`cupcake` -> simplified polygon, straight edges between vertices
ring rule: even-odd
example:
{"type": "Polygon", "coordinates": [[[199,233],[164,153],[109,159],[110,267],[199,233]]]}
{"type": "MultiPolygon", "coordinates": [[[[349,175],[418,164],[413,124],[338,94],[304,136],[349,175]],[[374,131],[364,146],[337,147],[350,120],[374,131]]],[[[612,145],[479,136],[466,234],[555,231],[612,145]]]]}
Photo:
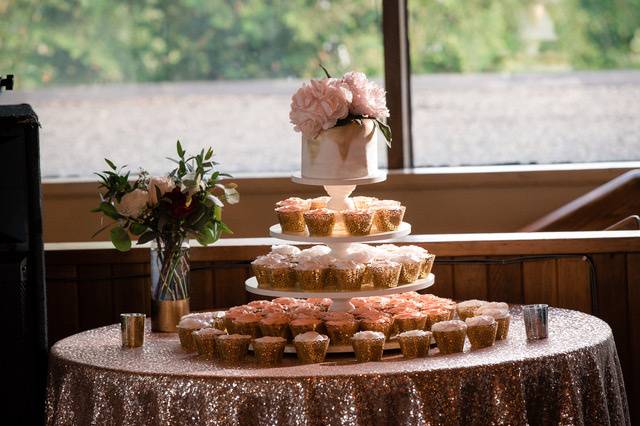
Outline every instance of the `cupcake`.
{"type": "Polygon", "coordinates": [[[441,308],[428,309],[430,310],[423,311],[427,318],[424,330],[430,331],[433,324],[444,321],[451,320],[451,311],[447,309],[441,308]]]}
{"type": "Polygon", "coordinates": [[[321,329],[322,323],[321,319],[313,318],[306,317],[304,318],[297,318],[293,320],[289,323],[289,327],[292,337],[294,337],[300,334],[311,331],[318,331],[321,329]]]}
{"type": "Polygon", "coordinates": [[[283,233],[299,233],[305,231],[304,209],[302,207],[294,205],[286,205],[288,206],[277,207],[275,211],[283,233]]]}
{"type": "Polygon", "coordinates": [[[234,320],[243,314],[250,313],[252,309],[250,309],[245,306],[236,306],[238,307],[233,307],[226,311],[223,318],[224,327],[228,334],[234,334],[235,332],[234,320]]]}
{"type": "Polygon", "coordinates": [[[449,320],[436,323],[432,325],[431,331],[441,354],[450,354],[459,352],[463,352],[467,326],[463,321],[455,320],[449,320]]]}
{"type": "Polygon", "coordinates": [[[314,198],[310,200],[309,201],[309,209],[313,210],[316,209],[322,209],[326,208],[331,197],[327,196],[322,196],[320,197],[314,198]]]}
{"type": "Polygon", "coordinates": [[[252,339],[251,335],[230,334],[232,335],[222,335],[217,338],[216,344],[218,355],[223,362],[241,362],[246,356],[248,351],[248,347],[252,339]]]}
{"type": "Polygon", "coordinates": [[[234,332],[238,334],[249,335],[253,338],[260,337],[260,322],[262,318],[260,315],[252,313],[246,313],[235,318],[233,322],[234,326],[234,332]]]}
{"type": "Polygon", "coordinates": [[[400,333],[411,330],[423,330],[425,326],[426,322],[426,315],[420,312],[406,311],[393,316],[394,326],[397,332],[400,333]]]}
{"type": "Polygon", "coordinates": [[[466,319],[474,316],[476,311],[483,305],[487,302],[479,300],[474,299],[465,301],[456,304],[456,309],[457,313],[461,321],[465,321],[466,319]]]}
{"type": "Polygon", "coordinates": [[[289,336],[289,326],[290,318],[285,314],[271,314],[260,320],[259,325],[260,331],[263,336],[268,336],[281,337],[287,339],[289,336]]]}
{"type": "Polygon", "coordinates": [[[414,282],[417,280],[422,269],[423,260],[419,257],[414,254],[402,253],[404,254],[397,254],[392,256],[391,260],[401,264],[402,266],[399,278],[399,284],[406,284],[414,282]]]}
{"type": "Polygon", "coordinates": [[[272,288],[277,289],[282,289],[295,288],[295,275],[293,271],[293,264],[287,261],[280,260],[266,265],[268,271],[269,281],[272,288]]]}
{"type": "Polygon", "coordinates": [[[290,197],[286,199],[279,201],[276,203],[276,207],[291,206],[291,205],[299,207],[303,209],[304,210],[308,210],[310,206],[310,200],[306,200],[298,197],[290,197]]]}
{"type": "Polygon", "coordinates": [[[186,317],[187,318],[182,318],[176,328],[177,330],[181,346],[187,352],[193,352],[196,350],[195,345],[193,339],[192,332],[205,328],[211,327],[211,324],[204,320],[191,317],[192,318],[186,317]]]}
{"type": "Polygon", "coordinates": [[[280,337],[266,336],[260,338],[254,339],[252,343],[258,365],[263,366],[273,366],[278,364],[281,362],[286,344],[286,339],[280,337]]]}
{"type": "Polygon", "coordinates": [[[303,216],[310,236],[331,236],[336,220],[336,214],[334,211],[324,208],[316,209],[305,212],[303,216]]]}
{"type": "Polygon", "coordinates": [[[373,223],[377,232],[388,232],[397,230],[402,222],[406,208],[403,206],[386,206],[374,206],[375,211],[373,223]]]}
{"type": "Polygon", "coordinates": [[[425,256],[423,265],[420,274],[419,278],[427,278],[432,269],[433,266],[435,261],[436,256],[435,255],[430,253],[426,253],[425,256]]]}
{"type": "Polygon", "coordinates": [[[347,256],[342,259],[346,260],[350,260],[356,263],[363,264],[365,267],[364,274],[362,280],[362,285],[372,284],[372,276],[371,272],[368,267],[369,264],[375,260],[378,254],[376,249],[370,246],[354,244],[355,247],[350,247],[347,256]]]}
{"type": "Polygon", "coordinates": [[[361,319],[359,324],[360,330],[365,331],[371,331],[382,332],[388,340],[391,335],[393,328],[393,319],[387,316],[382,314],[378,314],[378,316],[372,316],[366,317],[361,319]]]}
{"type": "Polygon", "coordinates": [[[300,288],[307,291],[319,291],[323,289],[328,267],[329,266],[317,259],[309,259],[307,260],[301,260],[294,268],[295,275],[300,288]]]}
{"type": "Polygon", "coordinates": [[[355,262],[351,260],[338,260],[332,264],[329,268],[338,289],[342,291],[351,291],[360,290],[364,279],[365,267],[364,265],[355,262]]]}
{"type": "Polygon", "coordinates": [[[354,334],[351,339],[351,343],[354,350],[357,362],[361,362],[380,361],[382,358],[385,340],[385,336],[383,333],[374,331],[362,331],[354,334]]]}
{"type": "Polygon", "coordinates": [[[367,235],[370,233],[373,221],[373,212],[367,209],[355,209],[353,210],[344,210],[341,212],[345,226],[349,234],[356,236],[367,235]]]}
{"type": "Polygon", "coordinates": [[[308,298],[307,301],[308,302],[316,306],[322,311],[328,311],[333,302],[330,298],[308,298]]]}
{"type": "Polygon", "coordinates": [[[271,263],[273,258],[267,255],[268,256],[260,256],[254,260],[251,264],[252,269],[257,281],[259,288],[270,288],[270,283],[269,268],[266,266],[271,263]]]}
{"type": "Polygon", "coordinates": [[[471,344],[472,349],[478,349],[492,346],[495,343],[497,330],[497,321],[491,316],[483,315],[467,318],[465,322],[467,326],[467,336],[471,344]]]}
{"type": "Polygon", "coordinates": [[[331,342],[331,345],[336,345],[340,346],[345,345],[349,345],[351,337],[358,331],[358,321],[346,319],[344,320],[339,320],[327,321],[325,324],[326,330],[331,342]]]}
{"type": "Polygon", "coordinates": [[[270,255],[278,255],[286,258],[290,260],[294,259],[297,256],[301,253],[300,249],[294,246],[285,244],[286,245],[272,245],[270,255]]]}
{"type": "Polygon", "coordinates": [[[396,287],[398,284],[401,272],[402,266],[400,263],[389,260],[380,260],[370,263],[367,267],[371,274],[371,280],[375,288],[389,288],[396,287]]]}
{"type": "Polygon", "coordinates": [[[372,206],[374,202],[378,201],[378,199],[374,197],[360,196],[354,196],[356,197],[352,197],[352,200],[356,209],[367,209],[372,206]]]}
{"type": "Polygon", "coordinates": [[[225,335],[227,332],[214,328],[205,328],[192,332],[192,336],[197,353],[207,359],[211,360],[217,355],[216,340],[220,335],[225,335]]]}
{"type": "Polygon", "coordinates": [[[430,348],[432,333],[428,331],[420,330],[411,330],[399,334],[397,337],[400,348],[402,353],[405,358],[410,358],[427,357],[430,348]]]}
{"type": "Polygon", "coordinates": [[[311,331],[305,333],[299,334],[294,338],[294,344],[297,356],[300,361],[304,363],[318,363],[323,362],[329,345],[330,339],[325,335],[318,334],[317,332],[311,331]]]}
{"type": "Polygon", "coordinates": [[[507,338],[509,330],[511,316],[508,309],[490,308],[492,307],[483,306],[476,311],[476,315],[487,315],[492,317],[496,320],[497,326],[496,336],[496,340],[503,340],[507,338]]]}

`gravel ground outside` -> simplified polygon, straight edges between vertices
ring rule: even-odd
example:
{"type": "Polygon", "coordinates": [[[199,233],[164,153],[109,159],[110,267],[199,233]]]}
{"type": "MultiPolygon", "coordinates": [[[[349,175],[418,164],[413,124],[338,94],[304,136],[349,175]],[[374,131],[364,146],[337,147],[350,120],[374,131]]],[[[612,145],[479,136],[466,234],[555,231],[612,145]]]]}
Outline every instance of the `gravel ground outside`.
{"type": "MultiPolygon", "coordinates": [[[[127,164],[134,169],[143,166],[153,173],[164,173],[173,165],[164,158],[175,153],[175,140],[179,138],[187,149],[195,150],[212,145],[223,170],[233,173],[288,173],[299,167],[299,135],[293,131],[288,119],[290,97],[301,83],[297,80],[255,81],[170,83],[64,87],[27,92],[4,92],[0,97],[0,104],[27,102],[33,106],[41,121],[42,172],[45,178],[87,178],[104,167],[103,158],[107,157],[119,164],[127,164]]],[[[552,74],[504,75],[497,74],[416,76],[412,80],[414,157],[416,166],[514,164],[640,160],[640,71],[613,71],[609,72],[576,72],[552,74]]]]}

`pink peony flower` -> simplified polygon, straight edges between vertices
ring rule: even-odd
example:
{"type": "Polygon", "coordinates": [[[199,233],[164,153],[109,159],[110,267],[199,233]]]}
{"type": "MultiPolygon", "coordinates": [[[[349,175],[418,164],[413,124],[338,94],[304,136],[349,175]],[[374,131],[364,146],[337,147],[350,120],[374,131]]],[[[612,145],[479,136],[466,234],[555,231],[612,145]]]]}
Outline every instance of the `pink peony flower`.
{"type": "Polygon", "coordinates": [[[156,191],[156,187],[159,191],[161,196],[167,193],[172,191],[175,186],[175,184],[171,178],[167,177],[151,177],[148,186],[149,204],[155,205],[159,202],[156,191]]]}
{"type": "Polygon", "coordinates": [[[290,120],[294,126],[294,130],[300,132],[306,137],[315,138],[321,131],[334,127],[339,119],[345,118],[349,113],[349,105],[352,100],[352,95],[347,85],[340,80],[329,78],[318,80],[311,80],[309,84],[305,84],[293,95],[291,103],[290,120]]]}
{"type": "Polygon", "coordinates": [[[121,200],[116,206],[116,210],[122,215],[127,217],[136,218],[143,212],[147,205],[148,197],[148,192],[140,189],[136,189],[124,195],[121,200]]]}
{"type": "Polygon", "coordinates": [[[378,119],[389,117],[389,112],[386,106],[385,90],[373,82],[368,80],[365,74],[360,72],[348,72],[343,77],[343,81],[349,88],[353,96],[352,102],[350,106],[350,114],[378,119]]]}

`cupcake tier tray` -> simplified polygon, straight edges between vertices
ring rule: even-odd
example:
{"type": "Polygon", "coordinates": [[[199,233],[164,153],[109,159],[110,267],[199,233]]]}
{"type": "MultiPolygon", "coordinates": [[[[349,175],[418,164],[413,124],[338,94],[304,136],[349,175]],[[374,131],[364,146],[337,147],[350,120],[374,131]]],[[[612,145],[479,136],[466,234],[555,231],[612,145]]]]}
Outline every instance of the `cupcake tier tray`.
{"type": "Polygon", "coordinates": [[[376,242],[382,242],[386,240],[399,238],[411,234],[411,225],[406,222],[402,222],[396,231],[392,231],[375,233],[359,236],[355,236],[345,233],[337,235],[325,236],[310,236],[307,232],[299,233],[284,233],[278,223],[269,228],[270,236],[280,239],[285,240],[302,242],[331,244],[338,243],[376,242]]]}
{"type": "Polygon", "coordinates": [[[307,298],[318,297],[329,298],[333,300],[330,311],[348,311],[353,310],[353,306],[349,303],[350,298],[358,297],[381,296],[425,289],[433,285],[435,281],[435,277],[431,272],[427,278],[420,279],[412,283],[400,285],[396,287],[388,288],[375,288],[371,287],[356,291],[325,291],[283,290],[259,288],[255,277],[251,277],[245,281],[245,287],[246,291],[259,295],[271,297],[286,297],[307,298]]]}
{"type": "MultiPolygon", "coordinates": [[[[329,345],[326,353],[353,353],[354,351],[352,345],[329,345]]],[[[396,350],[400,349],[399,343],[397,341],[393,336],[390,341],[385,341],[384,350],[396,350]]],[[[290,354],[295,354],[296,352],[295,346],[292,344],[286,344],[284,352],[290,354]]],[[[252,345],[250,345],[248,350],[253,351],[252,345]]],[[[329,360],[325,360],[325,362],[332,362],[329,360]]]]}
{"type": "Polygon", "coordinates": [[[385,181],[387,177],[387,173],[381,171],[376,174],[359,178],[341,179],[311,178],[302,176],[300,171],[292,173],[291,180],[296,183],[319,186],[351,186],[372,184],[385,181]]]}

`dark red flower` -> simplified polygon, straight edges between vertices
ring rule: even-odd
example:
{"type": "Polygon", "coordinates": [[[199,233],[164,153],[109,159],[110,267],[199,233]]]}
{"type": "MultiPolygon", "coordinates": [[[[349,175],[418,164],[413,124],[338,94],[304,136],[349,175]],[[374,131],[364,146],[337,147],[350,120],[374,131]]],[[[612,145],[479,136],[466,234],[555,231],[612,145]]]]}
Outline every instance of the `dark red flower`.
{"type": "Polygon", "coordinates": [[[190,214],[196,207],[197,202],[195,199],[191,199],[191,203],[187,204],[188,198],[186,194],[182,193],[179,187],[175,187],[171,192],[166,194],[165,197],[171,200],[171,204],[170,208],[171,215],[178,219],[184,218],[190,214]]]}

